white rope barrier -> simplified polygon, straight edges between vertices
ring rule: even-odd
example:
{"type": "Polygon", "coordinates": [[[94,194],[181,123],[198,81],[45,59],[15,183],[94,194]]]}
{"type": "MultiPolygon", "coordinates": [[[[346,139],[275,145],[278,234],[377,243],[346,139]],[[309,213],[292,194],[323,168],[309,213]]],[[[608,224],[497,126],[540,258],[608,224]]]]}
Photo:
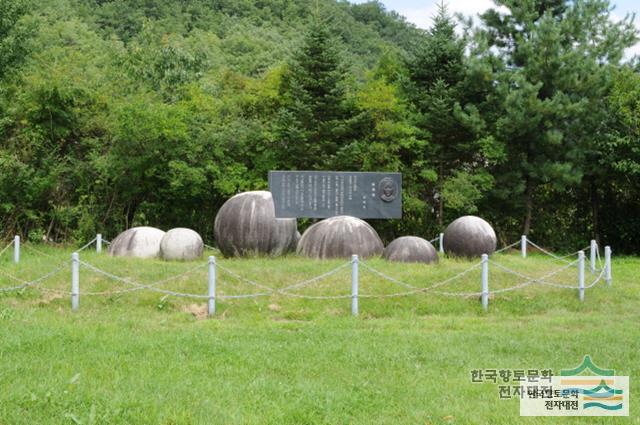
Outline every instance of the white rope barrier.
{"type": "MultiPolygon", "coordinates": [[[[560,284],[553,282],[547,282],[546,279],[555,275],[577,264],[580,260],[575,260],[575,261],[566,265],[561,268],[551,272],[538,278],[534,278],[523,274],[503,266],[498,263],[491,261],[492,264],[506,272],[528,279],[527,283],[538,283],[544,285],[567,289],[580,289],[580,286],[572,285],[560,284]]],[[[588,289],[594,286],[603,278],[606,270],[602,268],[598,277],[590,284],[584,287],[584,289],[588,289]]],[[[500,292],[504,292],[512,289],[508,288],[505,290],[500,290],[492,291],[493,293],[500,292]]]]}
{"type": "Polygon", "coordinates": [[[10,279],[11,280],[22,283],[23,283],[27,282],[10,274],[0,269],[0,275],[2,275],[10,279]]]}
{"type": "Polygon", "coordinates": [[[5,272],[0,269],[0,274],[13,280],[21,283],[20,285],[9,287],[0,288],[0,292],[6,292],[22,290],[22,289],[35,286],[39,284],[62,271],[66,267],[67,263],[63,263],[63,264],[42,276],[31,281],[26,281],[11,275],[5,272]]]}
{"type": "Polygon", "coordinates": [[[75,251],[76,252],[81,252],[86,249],[98,240],[97,239],[96,237],[89,242],[84,245],[80,248],[75,251]]]}
{"type": "MultiPolygon", "coordinates": [[[[80,264],[97,273],[105,276],[113,280],[128,284],[133,287],[128,289],[99,292],[83,292],[82,295],[112,295],[144,290],[149,290],[171,296],[200,299],[208,299],[209,295],[196,294],[181,292],[158,288],[156,287],[170,281],[176,280],[197,270],[207,267],[208,264],[199,265],[178,275],[149,284],[142,284],[134,281],[128,278],[124,278],[98,268],[88,263],[81,261],[80,264]]],[[[245,298],[250,298],[270,295],[271,292],[236,295],[217,295],[216,298],[222,299],[245,298]]]]}
{"type": "Polygon", "coordinates": [[[1,250],[0,251],[0,256],[2,256],[9,248],[13,246],[13,241],[11,242],[5,247],[1,250]]]}
{"type": "Polygon", "coordinates": [[[520,289],[528,286],[535,282],[535,280],[528,280],[530,281],[525,281],[519,284],[517,284],[511,287],[498,289],[496,291],[495,289],[491,291],[491,294],[498,294],[512,291],[520,289]]]}
{"type": "Polygon", "coordinates": [[[274,292],[275,290],[269,286],[263,285],[247,278],[243,277],[239,275],[227,268],[223,266],[216,262],[217,269],[221,270],[225,273],[237,280],[248,284],[255,287],[265,290],[269,292],[274,292]]]}
{"type": "MultiPolygon", "coordinates": [[[[291,293],[282,293],[285,295],[294,298],[304,299],[317,300],[330,300],[343,299],[352,298],[351,294],[340,295],[328,296],[319,296],[307,295],[291,293]]],[[[359,295],[359,297],[364,297],[361,295],[359,295]]]]}
{"type": "MultiPolygon", "coordinates": [[[[110,295],[136,291],[145,289],[161,293],[180,297],[201,298],[208,298],[208,295],[192,294],[161,289],[154,286],[167,281],[167,279],[147,285],[133,281],[128,278],[123,278],[90,265],[89,263],[80,262],[81,264],[95,272],[103,275],[117,281],[133,286],[134,287],[127,290],[110,291],[103,293],[100,292],[96,293],[87,293],[83,292],[82,295],[110,295]]],[[[198,268],[204,267],[203,265],[198,268]]]]}
{"type": "MultiPolygon", "coordinates": [[[[544,285],[551,286],[568,289],[578,289],[578,286],[571,285],[557,284],[553,282],[548,282],[544,280],[547,279],[560,273],[565,270],[569,269],[577,264],[579,260],[576,260],[562,267],[551,272],[538,278],[532,277],[508,268],[494,261],[490,261],[491,264],[506,272],[517,276],[526,279],[529,283],[539,283],[544,285]]],[[[501,290],[492,291],[492,292],[497,292],[501,290]]]]}
{"type": "Polygon", "coordinates": [[[31,246],[31,244],[25,243],[21,245],[21,247],[33,252],[37,254],[51,259],[55,258],[55,257],[31,246]]]}
{"type": "Polygon", "coordinates": [[[600,270],[604,270],[604,265],[602,260],[601,259],[599,245],[597,251],[596,249],[596,254],[598,266],[596,269],[596,271],[600,270]]]}
{"type": "Polygon", "coordinates": [[[102,295],[107,296],[132,292],[147,289],[153,290],[156,287],[172,281],[178,280],[180,278],[190,274],[196,271],[207,267],[207,264],[201,264],[182,273],[159,281],[148,284],[143,284],[132,281],[128,278],[123,278],[98,268],[91,264],[81,261],[80,264],[96,273],[103,275],[113,280],[133,286],[133,288],[109,291],[95,292],[83,292],[83,295],[98,296],[102,295]]]}
{"type": "Polygon", "coordinates": [[[347,262],[341,265],[318,276],[298,282],[282,288],[276,289],[275,292],[282,295],[295,298],[319,300],[343,299],[353,297],[349,294],[328,296],[317,296],[300,294],[289,292],[294,289],[305,287],[325,279],[352,265],[352,262],[347,262]]]}
{"type": "Polygon", "coordinates": [[[586,288],[583,289],[589,289],[596,285],[600,280],[604,277],[606,270],[603,268],[597,278],[590,284],[584,287],[586,288]]]}
{"type": "MultiPolygon", "coordinates": [[[[481,261],[446,279],[426,287],[415,286],[381,272],[365,262],[357,259],[344,263],[320,275],[291,284],[282,288],[278,288],[260,283],[245,277],[222,265],[215,263],[215,258],[210,256],[210,263],[200,264],[176,275],[148,284],[138,282],[127,277],[122,277],[101,269],[94,265],[80,260],[75,253],[74,258],[76,270],[81,266],[112,280],[129,285],[129,288],[119,289],[97,292],[82,292],[82,295],[93,296],[110,296],[144,290],[148,290],[170,296],[198,299],[212,299],[212,294],[196,294],[171,290],[157,287],[176,280],[209,266],[210,279],[215,279],[216,269],[238,281],[259,288],[260,292],[244,294],[214,294],[213,299],[238,299],[264,297],[274,295],[281,295],[294,298],[320,300],[331,300],[351,298],[353,303],[354,298],[394,298],[420,294],[429,292],[440,295],[458,297],[475,297],[488,294],[488,289],[484,292],[457,292],[438,290],[437,289],[460,279],[469,273],[484,266],[483,271],[490,264],[505,272],[526,280],[509,287],[490,291],[491,294],[499,294],[524,288],[532,284],[538,284],[567,289],[579,289],[583,295],[584,290],[593,287],[604,278],[607,272],[607,262],[603,267],[598,247],[593,248],[596,252],[592,258],[597,258],[600,268],[594,268],[600,274],[586,287],[581,276],[579,286],[546,281],[550,278],[578,264],[580,260],[569,261],[565,258],[576,254],[561,256],[553,254],[530,240],[524,238],[495,252],[499,253],[520,244],[525,247],[527,242],[547,255],[564,262],[564,266],[538,277],[529,276],[491,260],[485,259],[486,265],[481,261]],[[291,292],[314,284],[336,274],[351,266],[352,268],[352,294],[326,295],[308,295],[291,292]],[[405,291],[386,294],[357,294],[357,269],[358,263],[368,272],[406,289],[405,291]],[[356,292],[353,292],[355,278],[356,292]]],[[[18,283],[10,287],[0,288],[0,293],[15,291],[37,285],[62,271],[69,263],[65,262],[48,273],[32,281],[27,281],[12,275],[0,269],[0,275],[18,283]]],[[[69,295],[71,292],[39,286],[42,291],[69,295]]],[[[25,248],[48,258],[54,257],[27,244],[25,248]]],[[[81,247],[77,252],[84,250],[100,239],[99,235],[91,241],[81,247]]],[[[0,256],[15,243],[11,242],[0,251],[0,256]]],[[[74,296],[80,296],[79,289],[72,289],[74,296]]],[[[584,259],[584,254],[580,253],[581,258],[584,259]]],[[[216,249],[207,245],[208,249],[216,249]]],[[[105,244],[110,242],[102,240],[105,244]]]]}
{"type": "Polygon", "coordinates": [[[542,252],[547,255],[557,260],[562,261],[566,263],[570,263],[566,258],[570,257],[575,256],[581,251],[586,251],[590,249],[590,245],[584,248],[573,253],[568,254],[563,256],[559,256],[552,253],[546,250],[537,244],[528,239],[527,238],[527,243],[528,243],[542,252]]]}
{"type": "Polygon", "coordinates": [[[482,294],[482,292],[455,292],[435,291],[436,288],[443,286],[460,278],[472,271],[477,269],[483,264],[480,262],[475,264],[469,268],[451,277],[428,287],[417,287],[389,276],[375,269],[364,262],[359,262],[363,267],[370,272],[375,274],[391,282],[412,289],[409,291],[401,292],[390,294],[382,294],[378,295],[366,294],[360,295],[360,297],[367,298],[388,298],[405,296],[427,292],[432,292],[440,295],[451,296],[461,296],[465,297],[474,296],[478,296],[482,294]]]}
{"type": "Polygon", "coordinates": [[[520,244],[520,241],[517,241],[513,243],[502,248],[498,250],[493,253],[494,254],[500,253],[504,251],[514,247],[519,244],[520,244]]]}
{"type": "MultiPolygon", "coordinates": [[[[309,285],[327,278],[350,266],[352,262],[347,262],[327,272],[313,278],[301,281],[293,284],[286,287],[277,289],[254,281],[241,276],[227,268],[216,263],[216,267],[237,280],[251,285],[258,288],[266,290],[268,292],[256,294],[258,296],[262,296],[276,293],[292,297],[314,299],[334,299],[346,297],[350,295],[340,296],[310,296],[288,292],[293,289],[297,289],[309,285]]],[[[240,297],[238,296],[225,296],[228,297],[240,297]]]]}
{"type": "Polygon", "coordinates": [[[329,277],[337,273],[342,270],[351,266],[351,262],[347,262],[325,273],[310,279],[304,280],[299,282],[277,290],[280,292],[289,291],[293,289],[299,289],[297,288],[308,286],[316,282],[320,281],[329,277]]]}

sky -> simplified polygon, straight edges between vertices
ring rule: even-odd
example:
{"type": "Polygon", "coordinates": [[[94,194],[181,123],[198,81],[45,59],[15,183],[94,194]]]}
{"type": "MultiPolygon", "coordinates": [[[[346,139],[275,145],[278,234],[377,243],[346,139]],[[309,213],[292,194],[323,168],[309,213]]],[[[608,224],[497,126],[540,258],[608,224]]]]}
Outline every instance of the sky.
{"type": "MultiPolygon", "coordinates": [[[[440,0],[380,0],[388,10],[394,10],[406,18],[410,22],[421,28],[428,28],[431,23],[431,19],[436,13],[440,0]]],[[[493,0],[450,0],[445,2],[449,11],[453,14],[459,12],[465,15],[471,15],[475,16],[489,8],[494,6],[493,0]]],[[[616,7],[612,13],[612,18],[618,20],[623,18],[627,14],[635,13],[640,15],[640,2],[637,0],[614,0],[610,2],[616,7]]],[[[640,56],[640,42],[633,47],[627,50],[626,56],[630,57],[636,54],[640,56]]],[[[640,30],[640,16],[637,16],[634,22],[637,28],[640,30]]],[[[368,0],[350,0],[354,3],[362,3],[368,0]]]]}

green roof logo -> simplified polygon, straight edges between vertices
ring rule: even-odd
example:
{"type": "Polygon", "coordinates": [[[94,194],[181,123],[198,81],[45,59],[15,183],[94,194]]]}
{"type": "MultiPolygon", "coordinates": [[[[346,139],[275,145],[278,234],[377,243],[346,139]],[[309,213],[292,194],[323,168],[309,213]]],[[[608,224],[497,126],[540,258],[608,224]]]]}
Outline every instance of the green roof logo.
{"type": "Polygon", "coordinates": [[[561,370],[560,373],[561,376],[575,376],[580,374],[586,370],[590,370],[593,374],[601,376],[614,376],[616,372],[612,369],[605,369],[601,368],[594,364],[590,356],[589,355],[585,355],[581,364],[577,367],[573,369],[569,369],[561,370]]]}

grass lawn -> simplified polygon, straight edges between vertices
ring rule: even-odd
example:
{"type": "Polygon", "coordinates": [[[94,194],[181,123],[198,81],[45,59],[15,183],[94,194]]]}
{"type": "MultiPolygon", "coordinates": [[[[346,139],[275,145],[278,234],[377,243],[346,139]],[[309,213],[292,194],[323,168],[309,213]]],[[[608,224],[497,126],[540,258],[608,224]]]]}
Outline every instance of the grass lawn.
{"type": "MultiPolygon", "coordinates": [[[[585,303],[578,302],[577,291],[537,285],[491,297],[488,312],[483,312],[477,296],[451,297],[428,292],[406,297],[360,299],[360,317],[351,317],[349,298],[318,300],[273,295],[268,297],[220,300],[215,318],[207,319],[204,300],[170,297],[148,291],[98,296],[81,295],[79,312],[71,313],[69,296],[50,290],[70,290],[70,267],[42,282],[42,286],[0,294],[0,424],[312,424],[463,424],[640,423],[637,401],[631,404],[629,418],[520,418],[518,399],[501,400],[497,383],[471,383],[471,369],[565,369],[577,366],[588,353],[596,364],[630,377],[632,394],[640,393],[640,258],[613,257],[613,287],[601,283],[586,292],[585,303]]],[[[341,261],[319,262],[293,257],[274,259],[219,259],[220,264],[252,280],[281,288],[339,266],[341,261]]],[[[114,274],[148,284],[191,269],[197,264],[114,258],[86,251],[81,254],[82,260],[114,274]]],[[[468,268],[472,261],[444,259],[436,266],[396,264],[377,259],[368,261],[372,266],[412,285],[426,287],[468,268]]],[[[47,256],[37,253],[25,245],[20,265],[13,265],[10,250],[0,257],[0,271],[27,281],[42,276],[70,257],[70,249],[35,246],[47,256]]],[[[493,260],[534,277],[563,266],[557,261],[536,253],[523,260],[516,252],[494,256],[493,260]]],[[[293,292],[308,295],[345,295],[350,293],[350,268],[345,268],[331,277],[293,292]]],[[[360,268],[360,292],[374,296],[407,290],[360,268]]],[[[82,267],[81,293],[111,291],[129,287],[82,267]]],[[[206,267],[159,287],[206,295],[206,267]]],[[[219,295],[247,294],[262,291],[221,273],[218,278],[219,295]]],[[[475,270],[459,280],[437,289],[453,292],[479,292],[481,270],[475,270]]],[[[523,280],[491,266],[490,289],[508,288],[523,280]]],[[[573,267],[553,277],[557,283],[577,284],[577,271],[573,267]]],[[[0,288],[16,283],[0,273],[0,288]]],[[[594,278],[587,270],[587,284],[594,278]]]]}

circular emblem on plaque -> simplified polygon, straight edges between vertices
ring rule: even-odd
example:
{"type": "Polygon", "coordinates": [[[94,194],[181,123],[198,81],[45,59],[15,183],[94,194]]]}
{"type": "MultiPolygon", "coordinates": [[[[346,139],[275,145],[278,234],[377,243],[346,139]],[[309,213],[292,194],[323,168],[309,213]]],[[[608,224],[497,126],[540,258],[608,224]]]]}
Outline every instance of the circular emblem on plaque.
{"type": "Polygon", "coordinates": [[[378,186],[380,199],[385,202],[391,202],[396,199],[396,197],[398,190],[396,182],[390,177],[385,177],[380,181],[378,186]]]}

